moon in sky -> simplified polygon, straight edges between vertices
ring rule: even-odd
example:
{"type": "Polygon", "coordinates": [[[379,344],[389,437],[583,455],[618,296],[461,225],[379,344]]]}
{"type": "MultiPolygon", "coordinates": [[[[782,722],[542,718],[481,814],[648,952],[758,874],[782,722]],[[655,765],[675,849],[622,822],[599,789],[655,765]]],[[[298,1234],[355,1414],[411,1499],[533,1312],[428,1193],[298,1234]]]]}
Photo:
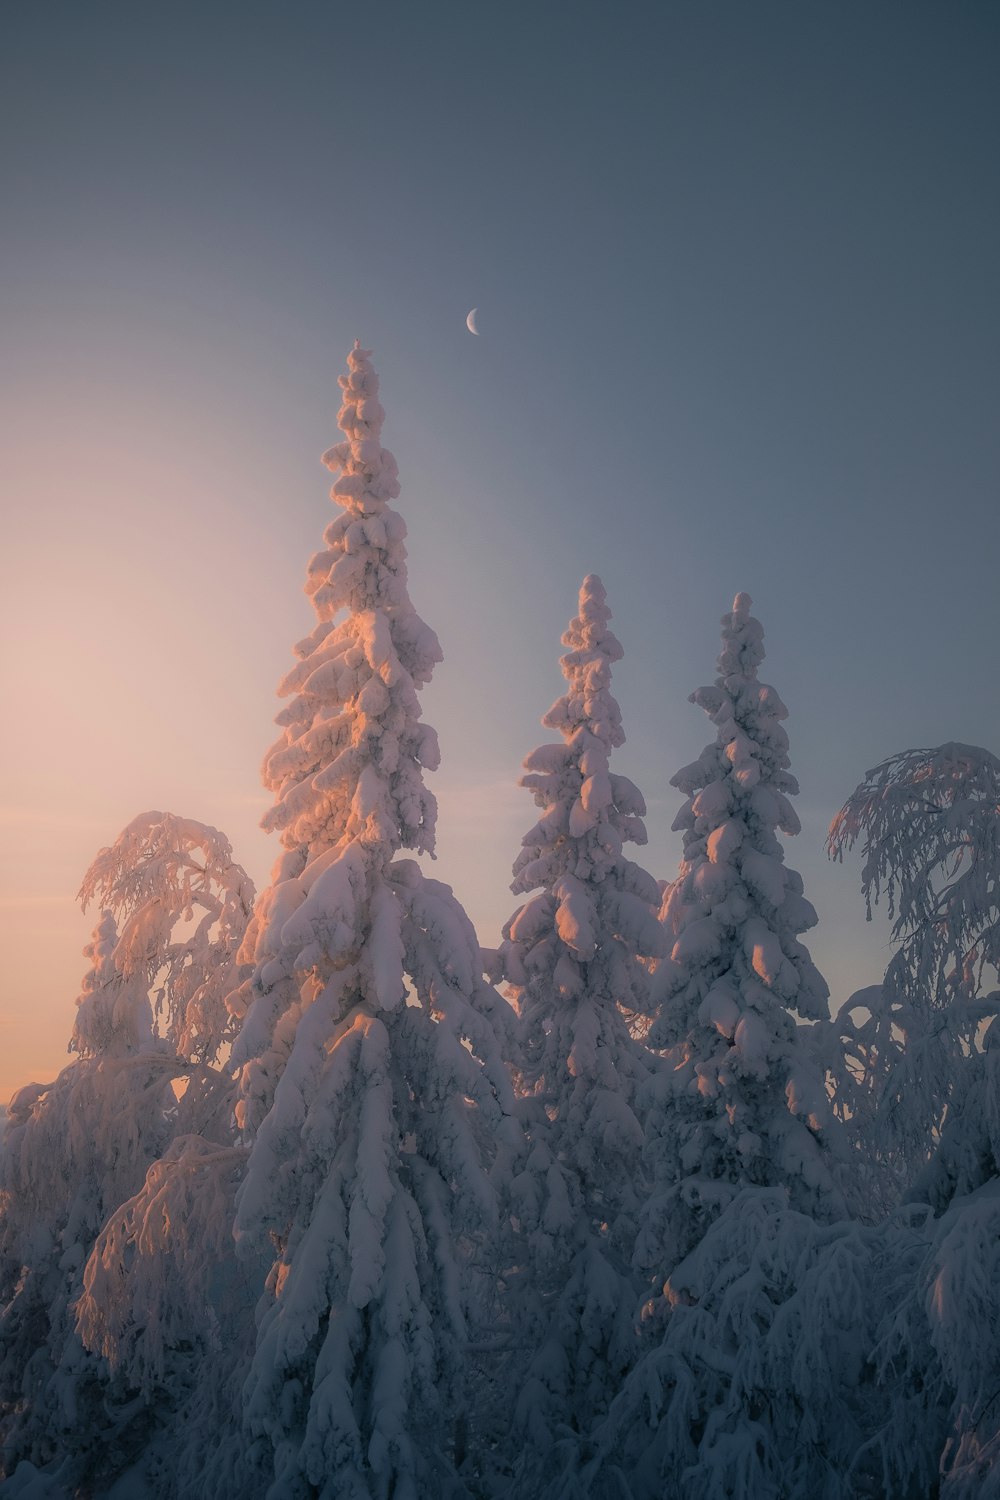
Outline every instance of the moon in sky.
{"type": "Polygon", "coordinates": [[[466,320],[467,326],[470,332],[475,335],[478,335],[478,329],[476,325],[476,319],[478,308],[473,308],[469,313],[466,320]]]}

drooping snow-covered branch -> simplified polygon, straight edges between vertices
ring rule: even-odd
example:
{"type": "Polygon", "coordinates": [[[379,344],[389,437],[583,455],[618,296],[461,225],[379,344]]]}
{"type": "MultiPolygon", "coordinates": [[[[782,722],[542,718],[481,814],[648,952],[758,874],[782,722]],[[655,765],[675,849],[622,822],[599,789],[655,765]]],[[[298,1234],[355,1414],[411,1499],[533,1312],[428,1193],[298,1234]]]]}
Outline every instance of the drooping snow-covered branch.
{"type": "Polygon", "coordinates": [[[112,913],[104,910],[85,953],[90,962],[79,1001],[73,1043],[79,1055],[52,1083],[25,1086],[11,1100],[0,1164],[0,1429],[5,1459],[47,1460],[66,1450],[81,1464],[98,1439],[84,1413],[96,1401],[97,1375],[75,1336],[73,1310],[90,1250],[108,1216],[139,1187],[150,1164],[166,1146],[176,1102],[171,1081],[185,1070],[166,1043],[154,1037],[148,996],[142,976],[126,976],[117,965],[118,937],[112,913]]]}
{"type": "Polygon", "coordinates": [[[868,913],[884,894],[900,948],[894,972],[899,990],[921,987],[938,1006],[953,996],[973,992],[985,966],[996,970],[1000,962],[1000,759],[983,749],[951,742],[935,749],[910,750],[893,756],[869,772],[830,825],[829,850],[836,859],[860,841],[863,847],[862,885],[868,913]]]}
{"type": "Polygon", "coordinates": [[[192,819],[151,810],[133,819],[111,846],[101,849],[85,875],[79,895],[85,909],[94,898],[111,911],[121,928],[113,959],[124,978],[144,983],[147,990],[156,985],[156,1012],[163,1015],[165,1033],[180,1055],[212,1062],[233,1031],[224,998],[240,981],[236,958],[253,907],[254,887],[247,873],[233,860],[230,842],[217,830],[192,819]]]}
{"type": "Polygon", "coordinates": [[[838,860],[859,841],[863,850],[862,886],[870,919],[873,905],[885,897],[898,947],[887,968],[881,990],[881,1009],[892,1028],[875,1058],[869,1088],[877,1103],[877,1132],[883,1151],[900,1160],[903,1178],[909,1180],[927,1158],[950,1104],[957,1108],[971,1073],[967,1060],[980,1048],[983,1025],[996,1009],[982,994],[984,978],[993,980],[1000,964],[1000,760],[984,749],[951,742],[936,749],[911,750],[895,755],[869,772],[830,825],[829,852],[838,860]]]}

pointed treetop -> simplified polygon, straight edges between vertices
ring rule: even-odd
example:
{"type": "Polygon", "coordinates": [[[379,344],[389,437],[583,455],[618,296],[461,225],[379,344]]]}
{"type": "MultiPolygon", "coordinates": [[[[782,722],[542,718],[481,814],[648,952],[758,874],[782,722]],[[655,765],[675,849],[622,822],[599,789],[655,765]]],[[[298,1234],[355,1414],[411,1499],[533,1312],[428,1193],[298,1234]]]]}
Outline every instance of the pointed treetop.
{"type": "MultiPolygon", "coordinates": [[[[719,687],[734,687],[733,679],[755,679],[757,670],[765,656],[763,641],[764,632],[760,622],[749,613],[753,601],[748,593],[740,592],[734,598],[732,611],[722,617],[723,643],[717,663],[719,687]]],[[[697,701],[694,694],[690,701],[697,701]]]]}
{"type": "Polygon", "coordinates": [[[546,727],[559,730],[568,742],[575,743],[581,732],[590,733],[608,751],[624,743],[620,709],[611,692],[611,664],[623,657],[623,648],[609,627],[611,615],[602,581],[595,573],[584,578],[579,594],[579,613],[570,623],[561,640],[570,649],[559,661],[570,690],[551,707],[541,720],[546,727]]]}
{"type": "Polygon", "coordinates": [[[284,732],[265,758],[263,780],[278,796],[262,822],[264,828],[280,830],[283,844],[303,861],[356,837],[391,860],[402,846],[433,853],[436,804],[421,775],[437,768],[439,756],[435,731],[421,722],[418,692],[443,657],[436,635],[416,613],[407,591],[406,524],[390,503],[400,492],[395,458],[378,440],[385,414],[378,398],[379,383],[368,352],[356,344],[347,357],[348,373],[338,378],[344,396],[337,418],[346,439],[330,448],[322,460],[338,475],[330,496],[343,512],[330,521],[324,533],[325,547],[310,560],[305,588],[320,620],[314,631],[294,648],[300,661],[279,683],[278,695],[292,699],[276,720],[284,732]]]}
{"type": "Polygon", "coordinates": [[[335,503],[359,517],[377,514],[400,493],[396,461],[391,453],[381,447],[379,441],[385,414],[378,397],[379,379],[371,362],[371,351],[362,349],[357,341],[347,358],[348,373],[337,378],[344,397],[336,419],[347,440],[331,447],[323,456],[324,465],[341,475],[332,488],[331,497],[335,503]]]}

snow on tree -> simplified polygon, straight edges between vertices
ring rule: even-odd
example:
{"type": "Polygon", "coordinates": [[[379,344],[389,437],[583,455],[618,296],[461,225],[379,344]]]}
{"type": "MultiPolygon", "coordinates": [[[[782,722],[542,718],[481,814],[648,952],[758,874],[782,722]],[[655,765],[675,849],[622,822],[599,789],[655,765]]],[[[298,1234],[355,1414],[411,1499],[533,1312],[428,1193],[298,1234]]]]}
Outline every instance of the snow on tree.
{"type": "Polygon", "coordinates": [[[538,1493],[546,1467],[559,1459],[550,1449],[554,1438],[586,1429],[634,1358],[638,1289],[630,1265],[638,1213],[643,1135],[635,1100],[653,1065],[647,1050],[631,1036],[625,1014],[648,1013],[649,959],[661,951],[657,881],[622,854],[625,842],[646,843],[643,797],[631,781],[610,769],[611,752],[624,742],[620,711],[611,691],[611,668],[623,650],[609,627],[610,615],[602,582],[592,574],[581,585],[578,613],[561,639],[569,649],[560,662],[568,687],[541,721],[561,734],[563,743],[547,743],[526,756],[521,784],[530,790],[541,813],[515,863],[512,890],[528,897],[504,928],[504,940],[494,959],[496,977],[506,979],[519,1014],[517,1065],[529,1151],[513,1182],[511,1207],[520,1231],[521,1272],[508,1273],[514,1338],[534,1346],[515,1404],[515,1432],[530,1441],[514,1481],[522,1493],[538,1493]]]}
{"type": "Polygon", "coordinates": [[[255,970],[229,1004],[245,1016],[232,1058],[240,1071],[239,1123],[250,1148],[248,1172],[238,1196],[237,1229],[244,1246],[275,1245],[246,1392],[246,1422],[269,1473],[271,1499],[309,1495],[404,1500],[458,1486],[445,1429],[462,1411],[466,1247],[496,1218],[495,1192],[487,1170],[516,1148],[512,1097],[496,1034],[510,1008],[483,982],[476,934],[451,890],[398,851],[433,852],[436,805],[422,778],[439,763],[436,735],[420,719],[418,692],[442,657],[436,636],[414,611],[407,590],[403,520],[389,504],[399,493],[395,461],[379,440],[384,415],[369,354],[357,345],[349,355],[338,421],[346,438],[324,456],[338,478],[330,494],[343,513],[326,528],[326,548],[310,562],[307,586],[319,620],[278,691],[291,700],[278,719],[283,734],[265,758],[264,777],[276,798],[264,826],[280,831],[284,851],[252,920],[243,951],[255,970]]]}
{"type": "Polygon", "coordinates": [[[802,1041],[825,1081],[833,1112],[842,1128],[850,1153],[850,1201],[853,1210],[868,1223],[879,1223],[897,1205],[906,1182],[907,1165],[897,1146],[882,1131],[880,1113],[883,1080],[901,1060],[902,1041],[891,1000],[883,985],[866,986],[852,994],[830,1018],[801,1029],[802,1041]]]}
{"type": "Polygon", "coordinates": [[[861,1452],[873,1426],[885,1421],[892,1397],[876,1388],[870,1358],[877,1315],[885,1289],[878,1231],[847,1222],[824,1224],[790,1207],[786,1190],[776,1187],[742,1187],[713,1221],[702,1239],[666,1282],[666,1308],[655,1321],[655,1337],[597,1429],[577,1475],[577,1494],[633,1500],[840,1500],[891,1493],[869,1483],[873,1463],[861,1452]]]}
{"type": "Polygon", "coordinates": [[[578,1478],[583,1493],[607,1496],[618,1488],[635,1500],[729,1496],[736,1500],[827,1500],[840,1495],[824,1453],[841,1456],[860,1424],[851,1392],[862,1376],[869,1259],[863,1238],[842,1222],[838,1137],[821,1079],[806,1054],[795,1015],[815,1019],[826,1013],[827,988],[797,937],[817,920],[797,874],[786,866],[777,832],[796,833],[799,825],[789,799],[798,789],[789,769],[786,710],[775,690],[759,681],[763,631],[743,593],[725,617],[716,683],[691,695],[717,725],[715,740],[672,780],[688,798],[674,826],[684,830],[682,870],[664,895],[663,923],[674,940],[671,954],[656,967],[660,1006],[649,1041],[666,1050],[666,1067],[650,1080],[647,1159],[654,1181],[637,1250],[637,1263],[657,1276],[665,1294],[646,1305],[646,1349],[593,1438],[593,1449],[578,1478]]]}
{"type": "Polygon", "coordinates": [[[107,1407],[127,1411],[141,1407],[151,1415],[132,1480],[162,1500],[196,1494],[247,1497],[254,1493],[255,1475],[244,1463],[244,1443],[240,1431],[240,1385],[254,1339],[254,1308],[267,1266],[246,1267],[237,1263],[232,1231],[236,1193],[248,1155],[244,1147],[211,1141],[200,1135],[181,1134],[148,1169],[143,1186],[107,1219],[84,1269],[82,1294],[76,1306],[76,1326],[84,1346],[106,1361],[107,1407]]]}
{"type": "MultiPolygon", "coordinates": [[[[883,1275],[882,1317],[874,1359],[881,1383],[893,1392],[893,1401],[871,1432],[865,1447],[877,1461],[882,1493],[892,1496],[937,1493],[949,1500],[1000,1496],[1000,1361],[995,1334],[1000,1318],[1000,1022],[995,1017],[986,1029],[981,1050],[966,1060],[969,1073],[961,1109],[948,1110],[937,1149],[907,1194],[909,1200],[887,1223],[890,1254],[883,1275]]],[[[985,998],[1000,1009],[1000,992],[985,998]]]]}
{"type": "Polygon", "coordinates": [[[12,1097],[0,1166],[0,1413],[5,1472],[11,1472],[18,1460],[44,1464],[60,1454],[79,1461],[95,1438],[101,1388],[95,1363],[86,1356],[74,1334],[73,1305],[80,1291],[86,1259],[106,1217],[141,1185],[148,1167],[165,1146],[176,1101],[170,1082],[182,1070],[167,1044],[153,1037],[151,1005],[141,976],[126,976],[117,965],[118,935],[112,914],[104,910],[85,953],[91,962],[77,1005],[77,1020],[71,1045],[79,1055],[51,1084],[30,1084],[12,1097]]]}
{"type": "Polygon", "coordinates": [[[222,834],[193,820],[148,812],[133,820],[113,845],[100,851],[82,881],[81,900],[101,903],[69,1047],[78,1057],[49,1085],[31,1085],[14,1096],[0,1169],[0,1349],[0,1401],[3,1407],[5,1462],[49,1463],[64,1454],[57,1471],[65,1484],[96,1483],[95,1463],[109,1476],[144,1420],[133,1402],[120,1422],[108,1410],[106,1368],[85,1351],[76,1332],[74,1306],[83,1289],[85,1266],[103,1227],[142,1186],[147,1171],[176,1136],[204,1130],[215,1149],[225,1149],[232,1109],[232,1080],[212,1066],[232,1027],[224,996],[241,977],[234,958],[250,912],[254,889],[222,834]],[[162,1014],[164,1036],[158,1034],[156,1014],[162,1014]],[[157,984],[155,1014],[149,990],[157,984]]]}
{"type": "Polygon", "coordinates": [[[85,909],[93,898],[112,911],[121,927],[115,960],[125,977],[142,977],[148,990],[156,986],[156,1014],[163,1017],[163,1030],[178,1054],[206,1063],[214,1062],[224,1044],[231,1040],[233,1024],[224,999],[241,982],[236,957],[253,907],[254,887],[247,873],[233,860],[230,842],[215,828],[173,814],[150,811],[135,817],[112,845],[99,851],[84,878],[79,895],[85,909]]]}
{"type": "Polygon", "coordinates": [[[750,596],[738,593],[731,612],[723,617],[723,642],[714,686],[699,688],[691,697],[716,724],[716,736],[695,761],[671,778],[687,799],[673,826],[683,831],[682,869],[664,897],[664,921],[675,940],[670,955],[656,969],[660,1008],[650,1033],[650,1044],[668,1050],[671,1067],[655,1079],[648,1154],[656,1185],[638,1252],[642,1265],[666,1273],[695,1246],[714,1216],[746,1185],[786,1185],[792,1206],[819,1219],[832,1219],[844,1212],[830,1143],[839,1139],[821,1079],[802,1045],[794,1013],[813,1022],[828,1015],[828,988],[798,937],[818,920],[798,874],[786,866],[778,832],[793,836],[801,827],[789,798],[799,790],[789,767],[786,709],[775,689],[757,678],[764,655],[762,626],[750,613],[750,596]]]}
{"type": "Polygon", "coordinates": [[[996,1010],[981,994],[984,976],[995,977],[1000,963],[1000,761],[987,750],[951,742],[938,748],[909,750],[893,756],[869,772],[831,824],[829,851],[837,859],[860,841],[863,848],[862,886],[870,921],[873,906],[885,895],[897,949],[887,968],[875,1011],[882,1041],[870,1059],[872,1071],[865,1085],[873,1103],[871,1123],[883,1158],[892,1163],[905,1186],[926,1162],[950,1105],[959,1106],[970,1073],[969,1057],[978,1051],[984,1023],[996,1010]]]}

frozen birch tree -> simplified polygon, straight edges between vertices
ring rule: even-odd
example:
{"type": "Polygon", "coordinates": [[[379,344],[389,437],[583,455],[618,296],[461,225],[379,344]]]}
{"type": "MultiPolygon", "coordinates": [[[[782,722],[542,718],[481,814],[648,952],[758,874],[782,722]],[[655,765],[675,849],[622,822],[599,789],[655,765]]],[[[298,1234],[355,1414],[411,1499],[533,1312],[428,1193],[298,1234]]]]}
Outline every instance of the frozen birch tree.
{"type": "Polygon", "coordinates": [[[155,1014],[177,1054],[211,1065],[232,1035],[232,1020],[224,1001],[242,979],[235,960],[253,907],[255,891],[248,874],[233,860],[230,842],[217,830],[192,819],[151,810],[134,818],[112,845],[99,851],[83,879],[80,895],[84,908],[94,899],[113,912],[121,928],[115,958],[123,976],[140,978],[155,995],[155,1014]]]}
{"type": "Polygon", "coordinates": [[[872,985],[854,992],[830,1018],[801,1029],[802,1040],[825,1082],[832,1110],[840,1125],[850,1156],[850,1201],[853,1212],[870,1224],[879,1223],[897,1206],[908,1179],[907,1161],[898,1140],[882,1130],[881,1111],[884,1081],[901,1062],[903,1039],[897,1025],[891,999],[882,985],[872,985]]]}
{"type": "MultiPolygon", "coordinates": [[[[908,1194],[910,1201],[889,1218],[883,1232],[887,1252],[881,1274],[881,1317],[874,1361],[880,1381],[893,1397],[873,1426],[859,1457],[878,1482],[878,1492],[892,1497],[934,1493],[951,1500],[995,1499],[1000,1493],[1000,1364],[996,1336],[1000,1314],[1000,1024],[995,1018],[985,1030],[981,1050],[967,1060],[969,1075],[961,1109],[948,1111],[938,1146],[908,1194]]],[[[1000,1008],[1000,992],[985,998],[1000,1008]]]]}
{"type": "MultiPolygon", "coordinates": [[[[137,1386],[124,1383],[117,1417],[103,1364],[86,1353],[76,1331],[75,1310],[101,1230],[142,1187],[147,1171],[177,1136],[203,1130],[223,1152],[229,1143],[232,1082],[213,1065],[229,1033],[226,992],[240,979],[235,957],[252,905],[253,887],[221,834],[191,819],[149,812],[133,820],[111,846],[100,851],[83,879],[81,900],[100,902],[102,912],[86,955],[89,959],[69,1047],[78,1057],[51,1085],[32,1085],[15,1095],[0,1170],[2,1283],[0,1398],[5,1408],[5,1462],[56,1463],[63,1483],[95,1483],[100,1472],[110,1479],[145,1419],[133,1399],[137,1386]]],[[[98,1340],[89,1339],[91,1351],[105,1353],[98,1340]]]]}
{"type": "Polygon", "coordinates": [[[513,890],[528,897],[508,923],[496,959],[498,975],[508,982],[519,1016],[518,1070],[529,1153],[513,1184],[512,1210],[520,1229],[521,1272],[512,1274],[510,1299],[515,1335],[533,1348],[515,1403],[515,1432],[529,1443],[514,1485],[519,1494],[541,1494],[546,1470],[559,1464],[552,1441],[586,1432],[633,1360],[638,1289],[630,1264],[639,1208],[643,1134],[635,1102],[654,1060],[630,1033],[625,1013],[649,1013],[649,959],[660,952],[661,934],[655,915],[660,893],[656,881],[622,852],[625,842],[645,843],[644,800],[632,781],[610,769],[610,754],[624,742],[619,707],[611,691],[611,668],[623,651],[609,626],[610,614],[601,580],[591,574],[581,585],[578,613],[561,639],[568,650],[560,662],[568,687],[542,721],[563,737],[528,754],[520,783],[531,791],[541,812],[515,863],[513,890]]]}
{"type": "Polygon", "coordinates": [[[1000,760],[984,749],[951,742],[935,749],[906,750],[870,770],[830,826],[829,851],[837,859],[859,841],[863,850],[862,886],[870,920],[874,903],[885,896],[897,948],[869,1012],[869,1030],[879,1032],[879,1045],[871,1050],[865,1090],[871,1103],[869,1136],[904,1188],[926,1162],[950,1105],[960,1106],[966,1083],[974,1075],[968,1060],[978,1051],[984,1024],[996,1012],[995,1003],[983,995],[984,982],[995,982],[1000,958],[1000,760]]]}
{"type": "Polygon", "coordinates": [[[664,895],[664,923],[675,942],[655,975],[661,1004],[649,1039],[666,1050],[668,1067],[651,1081],[647,1156],[655,1181],[636,1257],[665,1289],[647,1308],[648,1346],[595,1437],[595,1452],[579,1479],[594,1495],[627,1494],[639,1500],[705,1500],[726,1494],[736,1500],[817,1500],[842,1494],[827,1454],[843,1456],[860,1430],[854,1402],[864,1365],[870,1258],[855,1231],[835,1223],[845,1210],[836,1182],[837,1134],[820,1077],[804,1052],[795,1015],[814,1019],[826,1013],[827,989],[798,936],[817,920],[797,874],[786,866],[778,833],[794,834],[799,826],[789,799],[798,789],[789,767],[784,705],[773,688],[759,681],[763,632],[743,593],[725,617],[716,683],[691,695],[716,725],[716,737],[673,781],[688,799],[674,826],[685,835],[680,875],[664,895]]]}
{"type": "Polygon", "coordinates": [[[256,1477],[244,1462],[245,1445],[240,1432],[241,1382],[254,1340],[254,1307],[267,1269],[262,1260],[250,1265],[236,1261],[232,1230],[236,1190],[242,1178],[247,1152],[242,1146],[185,1132],[174,1137],[160,1158],[150,1165],[143,1185],[107,1218],[84,1269],[82,1293],[76,1305],[76,1328],[85,1347],[104,1360],[105,1444],[116,1430],[116,1412],[143,1414],[142,1452],[133,1455],[131,1482],[161,1500],[176,1496],[241,1494],[247,1500],[257,1491],[256,1477]]]}
{"type": "Polygon", "coordinates": [[[475,1236],[495,1221],[495,1192],[486,1168],[514,1147],[513,1101],[496,1034],[510,1008],[483,982],[476,934],[451,891],[398,851],[433,851],[436,807],[422,774],[438,766],[437,736],[420,719],[418,692],[441,657],[437,637],[415,612],[407,591],[403,522],[390,503],[399,493],[395,460],[380,444],[383,412],[369,354],[356,345],[349,357],[338,421],[346,438],[324,456],[338,477],[330,494],[343,513],[326,528],[326,548],[310,562],[307,586],[319,620],[278,691],[290,701],[279,717],[282,734],[265,759],[264,776],[276,799],[264,825],[280,832],[284,852],[257,907],[244,948],[254,973],[230,1004],[245,1015],[233,1056],[240,1073],[239,1123],[252,1151],[237,1210],[237,1232],[246,1246],[273,1243],[273,1264],[258,1315],[257,1346],[246,1387],[246,1422],[269,1473],[271,1500],[310,1496],[382,1500],[461,1492],[462,1361],[465,1344],[463,1255],[475,1236]]]}
{"type": "Polygon", "coordinates": [[[82,984],[71,1046],[79,1056],[50,1084],[30,1084],[12,1098],[0,1167],[0,1398],[4,1467],[8,1473],[20,1459],[39,1465],[58,1457],[80,1461],[93,1440],[100,1390],[95,1362],[86,1356],[74,1332],[73,1305],[80,1291],[86,1259],[106,1217],[140,1187],[147,1169],[166,1144],[175,1097],[170,1085],[179,1070],[168,1046],[153,1036],[152,1011],[142,977],[124,975],[117,964],[118,934],[112,914],[104,910],[85,953],[91,964],[82,984]]]}

